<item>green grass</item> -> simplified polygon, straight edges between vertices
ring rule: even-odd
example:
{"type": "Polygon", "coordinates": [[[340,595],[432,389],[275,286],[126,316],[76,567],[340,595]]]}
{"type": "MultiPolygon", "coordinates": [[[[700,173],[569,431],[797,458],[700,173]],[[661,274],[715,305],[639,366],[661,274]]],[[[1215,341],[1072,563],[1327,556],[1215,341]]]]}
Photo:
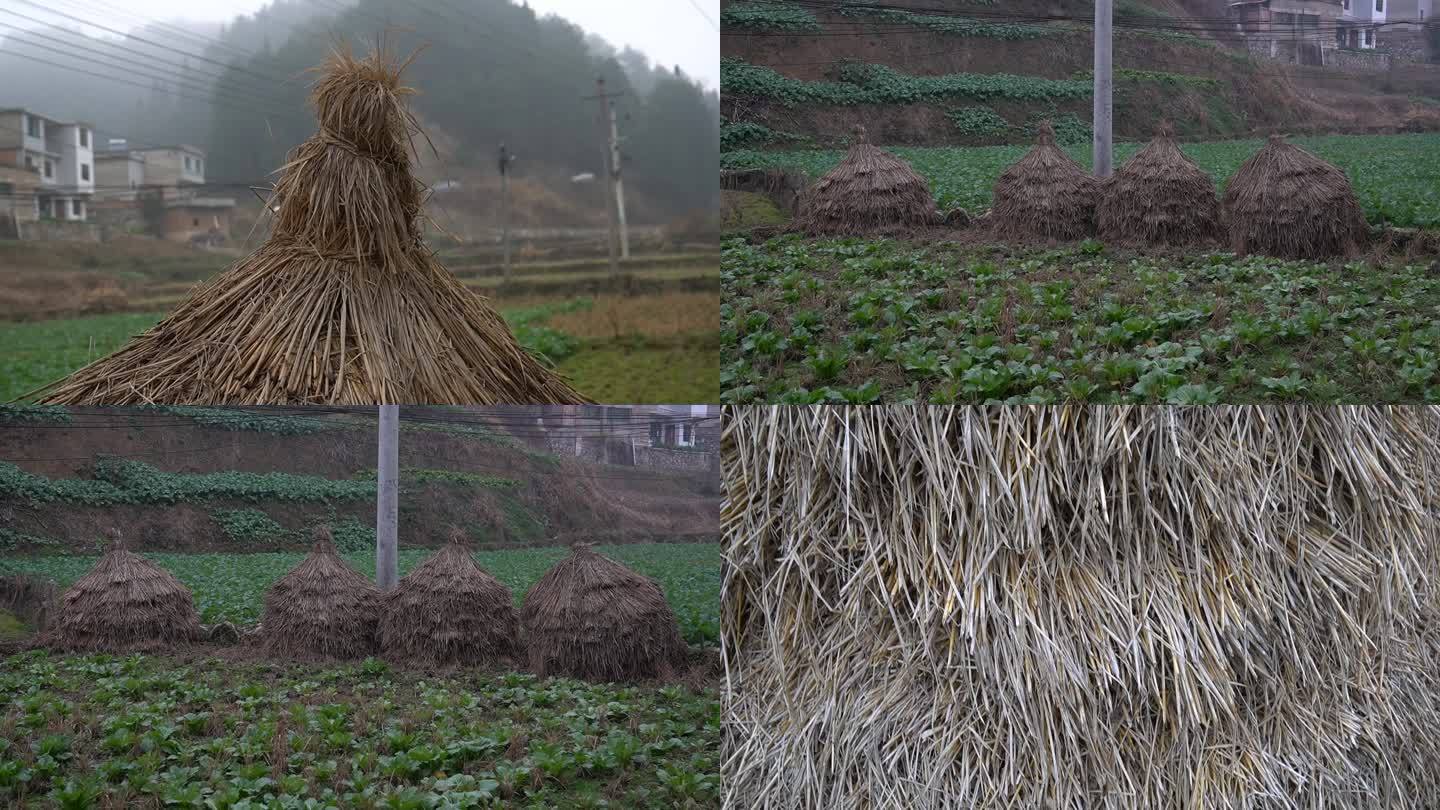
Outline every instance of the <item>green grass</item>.
{"type": "Polygon", "coordinates": [[[715,402],[718,395],[718,360],[713,332],[704,340],[695,340],[676,345],[653,345],[647,342],[627,340],[596,342],[559,364],[557,370],[568,378],[576,388],[598,401],[608,403],[694,403],[715,402]]]}
{"type": "Polygon", "coordinates": [[[84,365],[119,348],[132,336],[144,331],[159,319],[156,313],[117,314],[0,325],[0,346],[6,347],[0,354],[0,401],[11,401],[84,365]]]}
{"type": "Polygon", "coordinates": [[[29,635],[29,628],[13,614],[7,611],[0,610],[0,642],[23,638],[29,635]]]}
{"type": "Polygon", "coordinates": [[[0,700],[10,720],[0,726],[0,806],[24,808],[163,807],[210,808],[343,808],[402,810],[485,807],[544,808],[698,808],[719,806],[720,702],[714,689],[636,687],[509,674],[472,674],[438,677],[392,670],[378,660],[340,667],[140,656],[52,656],[35,651],[0,661],[0,700]]]}
{"type": "Polygon", "coordinates": [[[723,191],[722,196],[722,227],[726,229],[746,230],[758,226],[782,225],[789,221],[788,216],[770,199],[761,193],[734,191],[723,191]]]}
{"type": "Polygon", "coordinates": [[[1258,402],[1278,399],[1320,402],[1440,402],[1440,275],[1424,264],[1309,263],[1215,253],[1171,258],[1108,252],[1096,241],[1056,250],[1014,250],[880,240],[805,241],[790,235],[756,246],[735,238],[724,243],[721,396],[724,402],[840,402],[917,401],[941,404],[964,401],[1045,402],[1258,402]]]}
{"type": "MultiPolygon", "coordinates": [[[[223,620],[249,624],[258,620],[265,590],[306,556],[298,551],[244,554],[192,554],[158,553],[144,555],[172,572],[193,591],[203,621],[210,622],[223,620]]],[[[677,616],[686,639],[692,643],[717,644],[720,585],[718,546],[707,544],[630,544],[598,547],[599,551],[660,582],[677,616]]],[[[517,599],[553,564],[569,552],[559,547],[479,552],[474,555],[481,565],[512,589],[517,599]]],[[[0,572],[30,574],[51,578],[65,586],[82,576],[97,560],[92,556],[45,556],[24,558],[0,558],[0,572]]],[[[360,570],[373,578],[375,562],[373,549],[343,554],[360,570]]],[[[433,552],[426,549],[401,549],[398,563],[402,575],[433,552]]]]}
{"type": "MultiPolygon", "coordinates": [[[[539,323],[552,315],[591,306],[592,299],[580,299],[570,304],[535,307],[504,312],[526,350],[546,357],[583,392],[595,399],[611,402],[713,402],[716,382],[715,349],[689,345],[630,345],[625,343],[584,341],[539,323]]],[[[15,400],[114,350],[159,320],[160,313],[109,315],[25,323],[0,323],[0,378],[0,403],[15,400]]]]}
{"type": "MultiPolygon", "coordinates": [[[[1440,227],[1440,159],[1440,133],[1415,134],[1296,137],[1292,141],[1345,170],[1371,223],[1387,222],[1398,226],[1440,227]]],[[[890,150],[907,160],[928,179],[942,209],[958,205],[975,211],[989,206],[992,187],[1001,172],[1028,150],[1029,146],[944,147],[895,147],[890,150]]],[[[722,154],[723,168],[796,167],[815,177],[834,167],[844,153],[832,150],[750,151],[742,150],[722,154]]],[[[1222,185],[1240,165],[1262,146],[1262,140],[1253,139],[1182,144],[1182,149],[1222,185]]],[[[1066,150],[1084,165],[1090,166],[1091,154],[1089,143],[1067,145],[1066,150]]],[[[1123,142],[1116,147],[1117,164],[1132,155],[1143,144],[1123,142]]]]}

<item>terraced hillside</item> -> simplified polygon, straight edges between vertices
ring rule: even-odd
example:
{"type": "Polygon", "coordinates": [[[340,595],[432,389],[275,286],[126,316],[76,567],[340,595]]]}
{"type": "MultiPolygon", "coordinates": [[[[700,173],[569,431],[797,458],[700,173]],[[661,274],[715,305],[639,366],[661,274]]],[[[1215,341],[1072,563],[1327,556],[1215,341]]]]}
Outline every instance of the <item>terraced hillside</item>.
{"type": "MultiPolygon", "coordinates": [[[[814,141],[832,146],[848,136],[854,123],[864,123],[872,141],[892,145],[980,145],[1027,141],[1040,118],[1054,118],[1062,139],[1077,142],[1089,139],[1092,32],[1085,21],[1094,4],[1081,0],[1011,1],[1002,6],[983,0],[940,5],[919,0],[850,7],[778,1],[729,3],[722,13],[722,145],[727,150],[814,141]],[[1027,13],[1040,21],[1009,22],[1027,13]]],[[[1423,72],[1398,72],[1378,77],[1314,71],[1251,59],[1247,53],[1215,39],[1216,25],[1186,25],[1186,17],[1224,15],[1217,3],[1125,1],[1117,4],[1117,15],[1156,21],[1152,30],[1119,26],[1115,44],[1115,135],[1121,139],[1145,139],[1162,116],[1175,122],[1181,137],[1206,140],[1247,135],[1278,128],[1293,132],[1372,132],[1440,129],[1440,86],[1423,72]]]]}

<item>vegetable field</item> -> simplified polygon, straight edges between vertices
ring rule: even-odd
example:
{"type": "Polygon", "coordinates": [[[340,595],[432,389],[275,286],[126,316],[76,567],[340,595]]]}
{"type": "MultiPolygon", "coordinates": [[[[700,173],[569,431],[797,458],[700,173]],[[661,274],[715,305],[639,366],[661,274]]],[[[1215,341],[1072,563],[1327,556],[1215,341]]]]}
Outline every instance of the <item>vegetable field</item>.
{"type": "Polygon", "coordinates": [[[1093,240],[1065,249],[1013,251],[1004,248],[857,240],[806,241],[790,235],[755,246],[737,238],[724,244],[721,383],[724,402],[1054,402],[1058,401],[1199,403],[1304,400],[1320,402],[1440,402],[1440,273],[1431,263],[1325,264],[1217,254],[1167,257],[1112,253],[1093,240]]]}
{"type": "MultiPolygon", "coordinates": [[[[1440,134],[1421,134],[1297,137],[1291,140],[1346,171],[1371,224],[1385,223],[1405,227],[1440,227],[1440,134]]],[[[971,211],[989,206],[991,189],[999,174],[1028,150],[1028,146],[989,146],[983,147],[931,148],[894,147],[890,150],[906,159],[928,179],[941,207],[961,206],[971,211]]],[[[724,169],[782,166],[800,167],[814,178],[834,167],[843,153],[835,150],[777,151],[736,150],[721,154],[724,169]]],[[[1259,139],[1182,144],[1182,149],[1223,186],[1225,180],[1263,144],[1259,139]]],[[[1088,167],[1091,159],[1089,143],[1066,146],[1071,155],[1088,167]]],[[[1143,146],[1138,143],[1117,143],[1117,165],[1143,146]]]]}
{"type": "MultiPolygon", "coordinates": [[[[193,591],[202,621],[253,624],[258,619],[265,590],[305,557],[304,553],[216,554],[145,554],[175,575],[193,591]]],[[[636,544],[598,547],[599,551],[658,581],[676,613],[684,637],[692,644],[712,644],[717,641],[720,581],[718,547],[708,544],[636,544]]],[[[476,559],[519,597],[553,564],[568,553],[563,547],[475,553],[476,559]]],[[[55,579],[64,587],[80,577],[94,564],[96,558],[76,556],[43,556],[0,559],[0,572],[32,574],[55,579]]],[[[433,552],[427,549],[401,549],[398,561],[402,575],[433,552]]],[[[365,575],[374,577],[374,551],[343,554],[365,575]]]]}
{"type": "Polygon", "coordinates": [[[0,660],[0,704],[7,708],[0,729],[0,806],[42,808],[159,807],[247,810],[258,808],[383,808],[391,810],[488,807],[545,808],[693,808],[718,806],[719,701],[715,692],[677,685],[658,688],[601,685],[518,674],[424,677],[392,669],[378,661],[332,668],[213,660],[100,656],[51,656],[38,651],[0,660]]]}

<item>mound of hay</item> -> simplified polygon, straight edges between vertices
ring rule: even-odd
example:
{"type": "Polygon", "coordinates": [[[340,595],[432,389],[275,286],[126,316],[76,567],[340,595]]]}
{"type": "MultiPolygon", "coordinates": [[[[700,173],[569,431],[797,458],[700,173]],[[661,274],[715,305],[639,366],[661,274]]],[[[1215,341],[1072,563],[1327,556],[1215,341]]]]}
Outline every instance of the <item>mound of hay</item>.
{"type": "Polygon", "coordinates": [[[118,532],[111,531],[109,549],[88,573],[64,591],[42,638],[43,645],[60,650],[120,652],[142,652],[159,651],[189,644],[200,639],[200,623],[190,590],[169,572],[122,546],[118,532]]]}
{"type": "Polygon", "coordinates": [[[653,678],[670,679],[685,666],[686,652],[674,614],[657,583],[595,552],[588,543],[572,545],[573,553],[553,566],[526,594],[521,613],[530,670],[541,676],[566,676],[599,681],[629,681],[653,678]]]}
{"type": "Polygon", "coordinates": [[[114,353],[41,390],[46,403],[124,405],[155,402],[209,404],[382,403],[577,403],[589,401],[522,349],[499,314],[442,266],[423,240],[420,223],[425,186],[411,174],[411,137],[419,128],[402,101],[412,91],[400,84],[401,66],[377,52],[362,60],[342,50],[330,55],[312,94],[320,130],[291,153],[269,202],[276,212],[269,240],[219,276],[199,286],[167,317],[114,353]]]}
{"type": "Polygon", "coordinates": [[[1226,187],[1223,208],[1231,249],[1238,253],[1253,253],[1289,259],[1321,259],[1337,256],[1353,256],[1365,245],[1368,225],[1344,171],[1273,134],[1265,146],[1239,168],[1226,187]]]}
{"type": "Polygon", "coordinates": [[[1174,139],[1174,129],[1167,123],[1162,123],[1151,142],[1122,165],[1114,175],[1102,183],[1096,214],[1099,237],[1108,243],[1138,247],[1185,247],[1209,243],[1220,238],[1218,198],[1213,180],[1180,150],[1174,139]]]}
{"type": "Polygon", "coordinates": [[[1047,120],[1040,123],[1036,146],[1018,161],[1003,171],[995,184],[988,225],[995,238],[1013,241],[1037,240],[1068,241],[1086,238],[1094,232],[1095,208],[1099,182],[1057,145],[1052,124],[1047,120]]]}
{"type": "Polygon", "coordinates": [[[476,563],[465,544],[463,533],[455,529],[445,546],[402,578],[394,589],[383,596],[378,638],[383,655],[391,660],[421,664],[429,667],[486,666],[512,659],[518,651],[517,632],[518,622],[510,590],[476,563]]]}
{"type": "Polygon", "coordinates": [[[1440,629],[1436,582],[1440,543],[1440,408],[1170,407],[1079,408],[742,408],[729,410],[723,444],[726,485],[722,638],[727,677],[724,804],[739,807],[1103,808],[1440,808],[1440,629]]]}
{"type": "Polygon", "coordinates": [[[349,565],[339,556],[328,528],[320,526],[315,529],[312,551],[302,562],[274,584],[266,593],[261,621],[261,646],[271,655],[307,659],[353,659],[367,657],[375,652],[375,630],[381,594],[372,582],[349,565]]]}
{"type": "Polygon", "coordinates": [[[867,142],[863,128],[856,127],[857,140],[838,165],[801,194],[796,215],[789,229],[812,236],[905,233],[915,229],[938,224],[936,204],[926,180],[901,159],[867,142]]]}

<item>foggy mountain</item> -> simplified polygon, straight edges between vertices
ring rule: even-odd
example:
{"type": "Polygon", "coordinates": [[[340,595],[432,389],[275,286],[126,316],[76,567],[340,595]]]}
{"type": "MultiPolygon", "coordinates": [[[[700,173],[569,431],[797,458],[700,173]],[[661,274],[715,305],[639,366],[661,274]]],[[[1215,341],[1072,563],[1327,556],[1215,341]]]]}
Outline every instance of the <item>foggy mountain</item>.
{"type": "Polygon", "coordinates": [[[88,36],[79,32],[80,23],[40,26],[0,11],[0,107],[23,106],[49,116],[90,121],[103,138],[121,136],[136,144],[195,143],[208,151],[208,181],[262,185],[292,147],[314,132],[315,121],[306,101],[315,66],[335,43],[348,42],[363,53],[381,37],[392,53],[403,56],[423,47],[404,77],[418,92],[410,101],[418,115],[460,145],[455,160],[464,167],[489,167],[499,142],[511,143],[528,164],[568,173],[599,172],[602,153],[596,103],[581,98],[595,93],[595,76],[605,76],[608,91],[625,93],[617,101],[628,185],[674,213],[713,206],[717,193],[719,94],[630,48],[620,49],[566,21],[505,0],[477,0],[464,4],[415,4],[406,0],[362,0],[349,6],[314,0],[279,0],[222,26],[162,22],[88,36]]]}

